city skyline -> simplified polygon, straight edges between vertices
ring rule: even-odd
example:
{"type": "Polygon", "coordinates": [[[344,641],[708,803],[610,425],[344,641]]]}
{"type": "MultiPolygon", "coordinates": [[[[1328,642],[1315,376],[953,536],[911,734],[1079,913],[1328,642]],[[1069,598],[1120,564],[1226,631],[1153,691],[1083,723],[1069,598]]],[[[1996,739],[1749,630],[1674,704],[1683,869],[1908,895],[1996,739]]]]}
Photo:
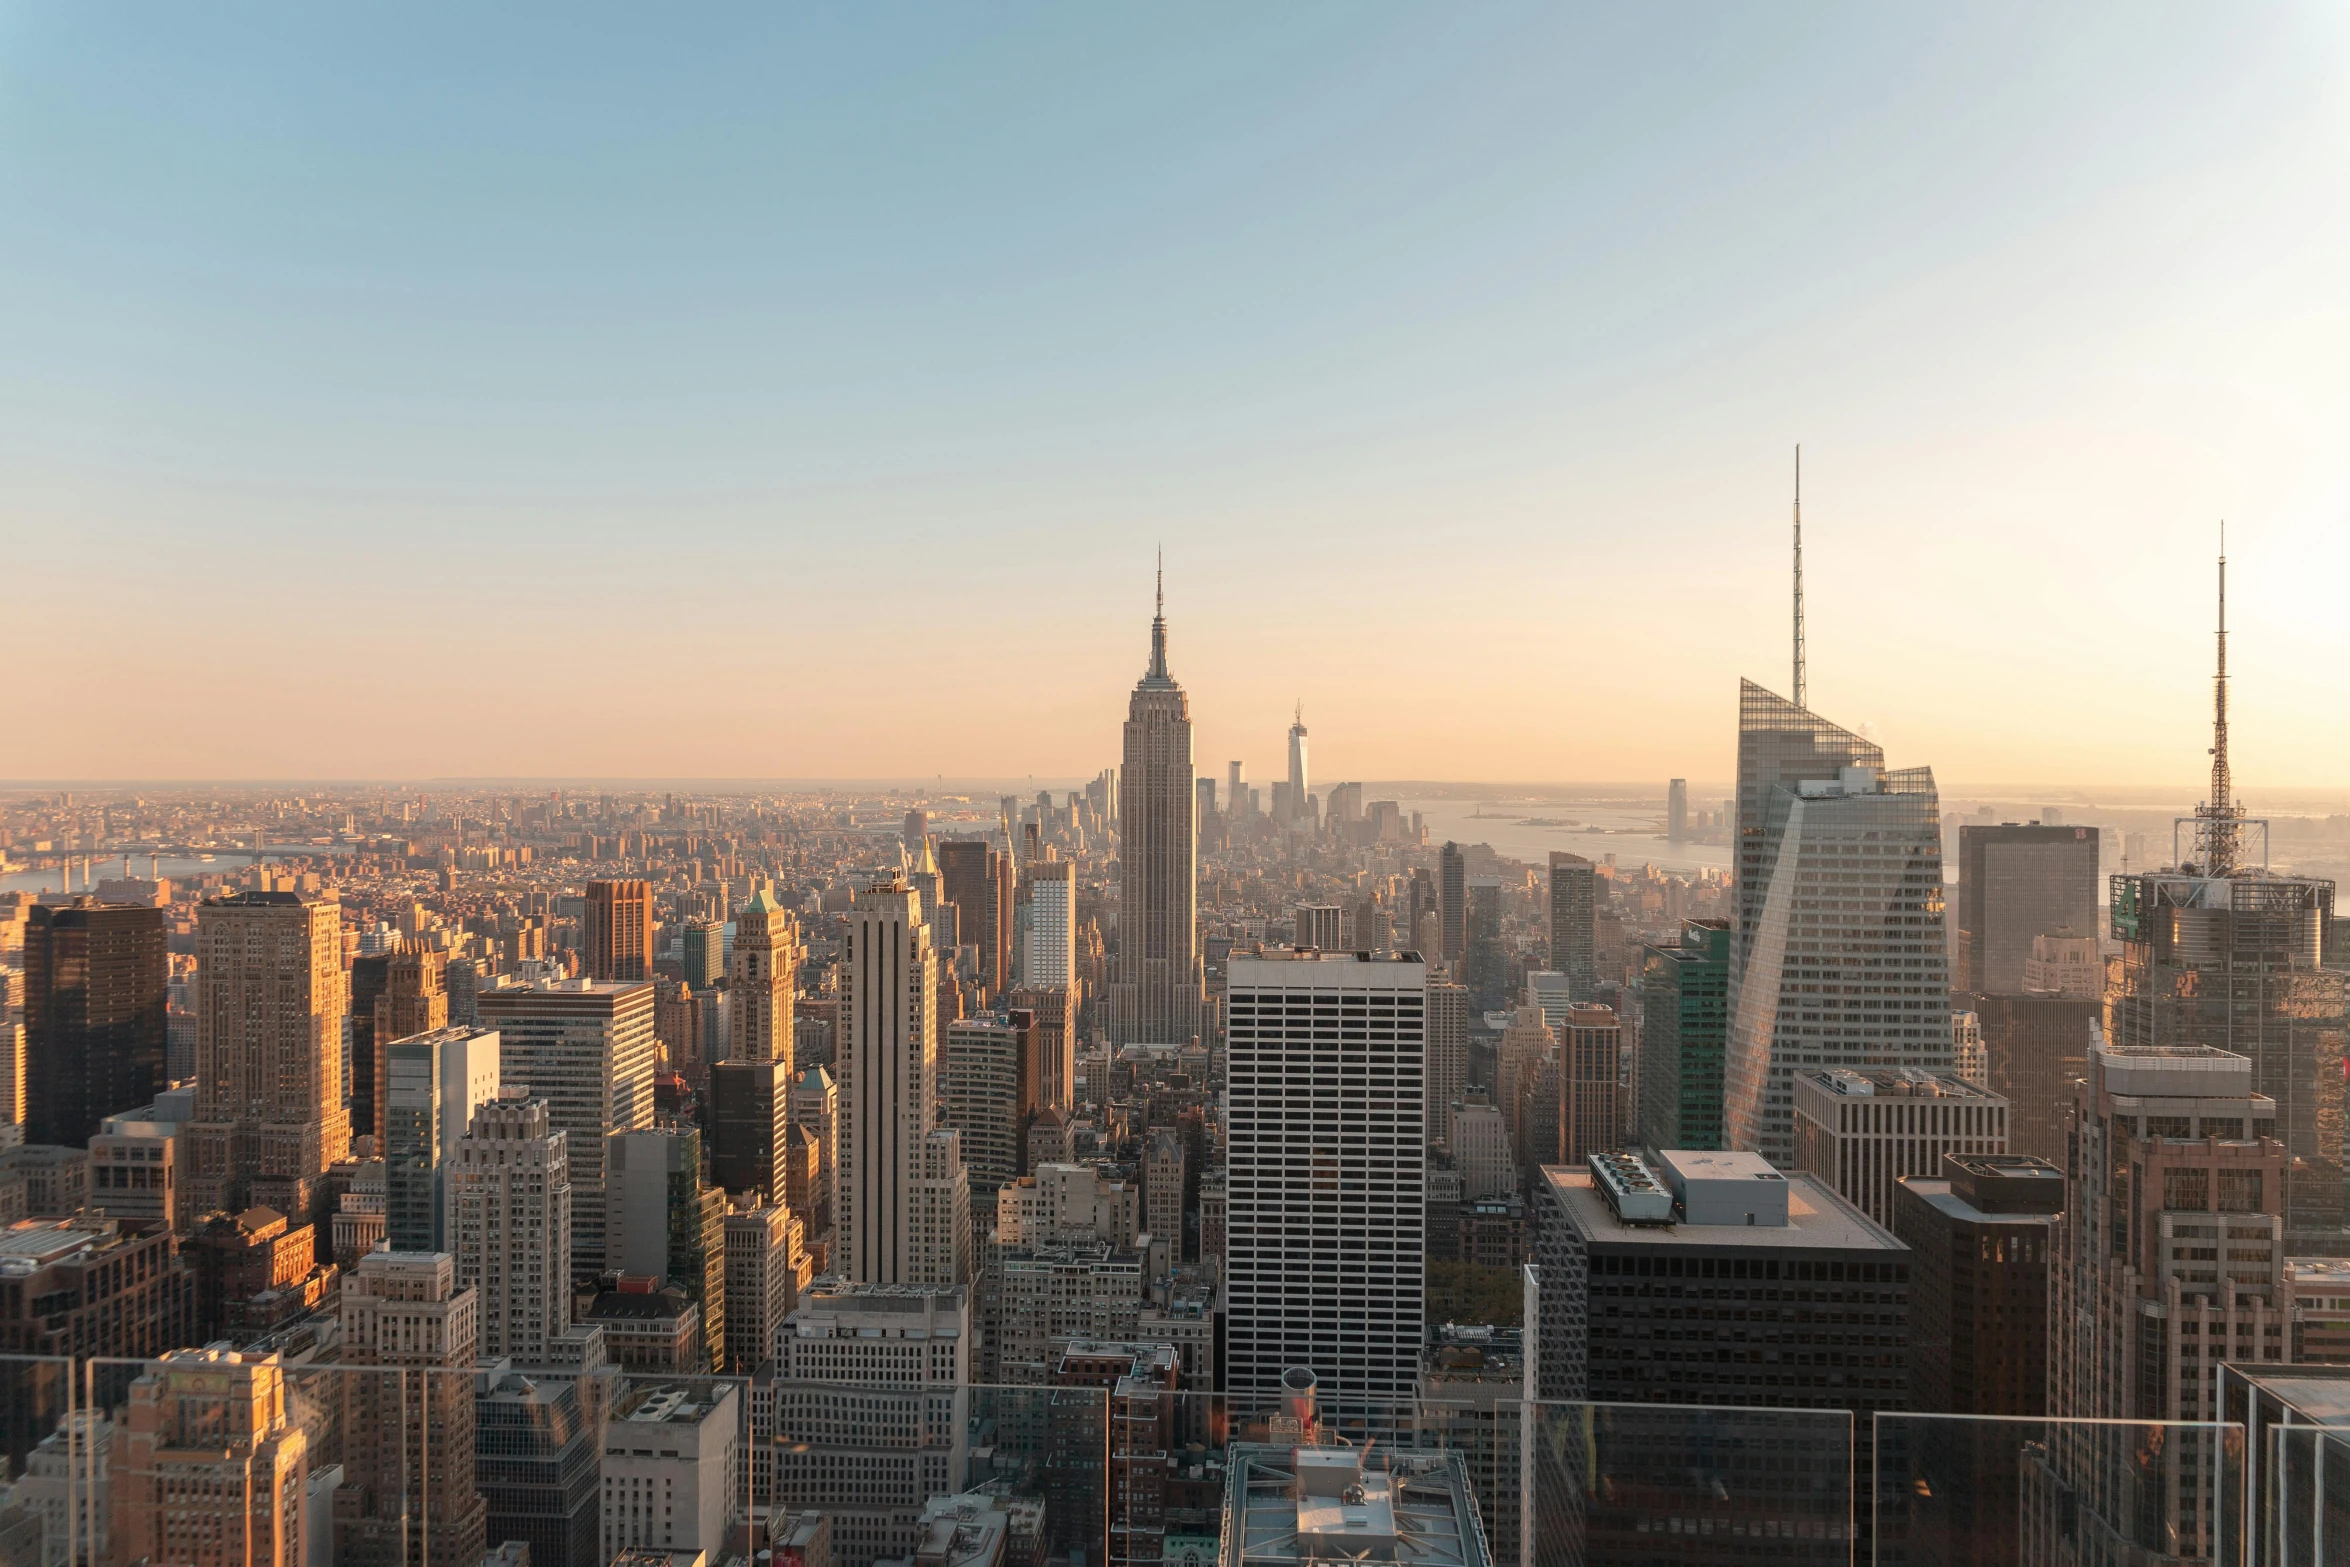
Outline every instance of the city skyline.
{"type": "Polygon", "coordinates": [[[2301,193],[2344,184],[2344,30],[2334,12],[2031,15],[2004,29],[1922,12],[1806,10],[1776,21],[1489,12],[1482,23],[1301,8],[1241,21],[1103,16],[1061,26],[836,17],[606,39],[549,54],[537,24],[311,18],[298,26],[30,12],[0,29],[0,187],[14,242],[0,252],[8,551],[24,637],[78,648],[59,677],[22,686],[2,774],[55,778],[408,776],[647,777],[1083,776],[1103,761],[1153,546],[1164,541],[1203,757],[1276,776],[1285,719],[1302,696],[1325,778],[1726,777],[1723,715],[1735,682],[1784,669],[1789,452],[1804,442],[1811,702],[1954,781],[2194,778],[2202,650],[2126,629],[2198,606],[2219,518],[2237,533],[2239,748],[2252,788],[2320,784],[2350,764],[2350,733],[2305,719],[2331,696],[2325,626],[2350,483],[2331,435],[2350,408],[2350,355],[2331,282],[2350,268],[2350,219],[2301,193]],[[882,612],[927,629],[992,602],[991,661],[1020,673],[1012,721],[942,703],[917,726],[877,718],[935,672],[927,634],[828,666],[882,612]],[[565,677],[665,724],[660,767],[626,726],[512,721],[565,677]],[[1358,678],[1363,605],[1407,604],[1379,677],[1358,678]],[[1586,659],[1558,678],[1555,609],[1571,600],[1586,659]],[[90,636],[93,618],[170,635],[169,666],[139,637],[90,636]],[[334,637],[397,604],[398,643],[334,637]]]}

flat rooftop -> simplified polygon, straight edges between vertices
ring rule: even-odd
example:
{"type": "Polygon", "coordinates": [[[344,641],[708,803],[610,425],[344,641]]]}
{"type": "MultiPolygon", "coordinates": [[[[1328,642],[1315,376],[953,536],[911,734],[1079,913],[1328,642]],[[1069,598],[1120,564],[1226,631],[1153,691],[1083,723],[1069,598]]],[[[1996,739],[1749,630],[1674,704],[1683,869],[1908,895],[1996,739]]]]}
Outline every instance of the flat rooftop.
{"type": "Polygon", "coordinates": [[[1993,1101],[2000,1097],[1951,1073],[1908,1067],[1900,1068],[1837,1068],[1798,1073],[1799,1078],[1823,1092],[1841,1097],[1897,1097],[1993,1101]]]}
{"type": "Polygon", "coordinates": [[[1546,1165],[1541,1173],[1588,1243],[1657,1249],[1701,1247],[1713,1250],[1784,1251],[1839,1250],[1860,1253],[1906,1253],[1909,1248],[1806,1171],[1785,1172],[1788,1213],[1787,1225],[1631,1225],[1618,1219],[1586,1171],[1546,1165]]]}

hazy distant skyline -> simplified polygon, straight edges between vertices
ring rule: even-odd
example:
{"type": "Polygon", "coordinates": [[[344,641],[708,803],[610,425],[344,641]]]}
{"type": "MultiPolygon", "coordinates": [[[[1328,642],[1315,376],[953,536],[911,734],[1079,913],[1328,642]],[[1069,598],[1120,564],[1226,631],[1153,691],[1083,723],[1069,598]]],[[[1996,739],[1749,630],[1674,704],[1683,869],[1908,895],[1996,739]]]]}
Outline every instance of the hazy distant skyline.
{"type": "Polygon", "coordinates": [[[1739,676],[1786,691],[1790,449],[1803,442],[1812,706],[1944,778],[2197,791],[2208,741],[2212,553],[2229,519],[2234,753],[2249,794],[2350,784],[2337,629],[2350,492],[2350,20],[2330,7],[1373,9],[1303,5],[1267,10],[772,13],[0,11],[0,564],[13,646],[0,778],[1082,778],[1115,760],[1126,693],[1146,660],[1153,549],[1165,544],[1172,671],[1191,693],[1201,772],[1275,776],[1291,703],[1303,698],[1318,779],[1720,778],[1730,771],[1739,676]]]}

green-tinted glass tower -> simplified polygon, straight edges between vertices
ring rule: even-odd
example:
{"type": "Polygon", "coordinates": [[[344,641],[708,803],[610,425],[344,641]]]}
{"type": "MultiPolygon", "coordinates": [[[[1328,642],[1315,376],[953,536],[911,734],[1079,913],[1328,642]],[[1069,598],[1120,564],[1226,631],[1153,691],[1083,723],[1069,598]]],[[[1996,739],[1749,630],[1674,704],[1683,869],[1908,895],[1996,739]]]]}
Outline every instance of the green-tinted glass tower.
{"type": "Polygon", "coordinates": [[[1635,1140],[1656,1149],[1723,1150],[1724,1087],[1730,930],[1727,920],[1693,919],[1684,921],[1678,946],[1643,946],[1642,977],[1644,1004],[1639,1066],[1635,1140]]]}

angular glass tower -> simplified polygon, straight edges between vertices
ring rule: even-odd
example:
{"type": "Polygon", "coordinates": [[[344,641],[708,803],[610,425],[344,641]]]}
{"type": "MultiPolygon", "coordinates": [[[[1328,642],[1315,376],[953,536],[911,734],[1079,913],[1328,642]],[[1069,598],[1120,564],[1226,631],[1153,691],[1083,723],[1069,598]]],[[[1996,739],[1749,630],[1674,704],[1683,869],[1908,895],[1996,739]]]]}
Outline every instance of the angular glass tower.
{"type": "Polygon", "coordinates": [[[1930,768],[1885,771],[1880,748],[1749,682],[1741,682],[1736,923],[1731,949],[1724,1131],[1730,1149],[1758,1151],[1782,1168],[1793,1163],[1791,1074],[1815,1067],[1914,1066],[1948,1070],[1952,1057],[1938,798],[1930,768]]]}

